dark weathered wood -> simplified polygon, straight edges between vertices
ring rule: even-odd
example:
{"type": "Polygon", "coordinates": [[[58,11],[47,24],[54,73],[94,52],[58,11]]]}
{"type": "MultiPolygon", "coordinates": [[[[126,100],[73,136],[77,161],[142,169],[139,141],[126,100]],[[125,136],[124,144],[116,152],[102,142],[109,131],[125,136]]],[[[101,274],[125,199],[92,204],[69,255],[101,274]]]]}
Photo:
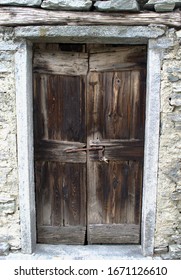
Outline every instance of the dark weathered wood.
{"type": "Polygon", "coordinates": [[[122,139],[124,140],[118,139],[114,140],[110,139],[99,139],[95,140],[90,140],[90,143],[89,143],[91,147],[98,146],[112,147],[112,146],[116,147],[114,146],[125,147],[131,147],[129,146],[140,147],[141,145],[141,148],[144,144],[143,140],[135,139],[122,139]]]}
{"type": "Polygon", "coordinates": [[[144,133],[145,111],[146,75],[146,50],[144,46],[139,48],[134,47],[130,50],[128,46],[115,48],[110,46],[101,51],[99,47],[90,51],[90,72],[88,78],[87,111],[88,112],[87,119],[88,147],[100,145],[104,146],[104,160],[100,161],[99,154],[91,151],[88,152],[88,239],[89,243],[119,243],[120,241],[124,243],[134,242],[138,243],[140,239],[141,203],[142,193],[142,174],[144,150],[144,133]],[[125,237],[115,233],[114,225],[119,227],[120,224],[133,225],[137,228],[136,238],[130,237],[125,237]],[[105,223],[109,228],[109,232],[106,238],[106,230],[105,223]],[[124,63],[124,70],[121,64],[119,65],[120,60],[124,63]],[[92,230],[96,224],[96,230],[92,230]],[[142,49],[143,56],[140,54],[142,49]]]}
{"type": "MultiPolygon", "coordinates": [[[[143,160],[144,151],[144,147],[134,147],[134,146],[127,148],[129,147],[122,147],[116,146],[114,147],[108,147],[104,148],[104,150],[103,154],[108,161],[112,160],[116,161],[125,160],[143,160]]],[[[94,160],[99,161],[100,159],[100,155],[98,151],[90,151],[90,155],[89,156],[91,161],[94,160]]]]}
{"type": "Polygon", "coordinates": [[[42,243],[47,244],[45,243],[52,244],[68,244],[75,245],[73,244],[80,245],[84,245],[86,237],[86,227],[80,226],[67,226],[62,228],[58,227],[45,226],[41,226],[39,227],[38,228],[38,243],[42,243]]]}
{"type": "MultiPolygon", "coordinates": [[[[56,232],[58,226],[63,231],[61,237],[64,231],[64,227],[68,227],[71,226],[71,230],[72,232],[72,227],[77,226],[85,227],[86,223],[86,191],[85,187],[86,181],[86,169],[84,164],[64,164],[52,162],[43,162],[39,161],[35,163],[36,185],[36,192],[37,214],[37,226],[51,226],[53,231],[54,226],[56,232]]],[[[78,238],[77,243],[80,244],[80,238],[78,238]]],[[[49,242],[48,237],[45,243],[49,242]]],[[[81,242],[84,243],[84,238],[81,242]]],[[[59,240],[60,244],[63,241],[59,240]]],[[[74,238],[74,243],[76,242],[74,238]]],[[[44,238],[46,239],[46,235],[44,238]]]]}
{"type": "Polygon", "coordinates": [[[41,73],[59,75],[70,75],[75,76],[82,75],[86,75],[88,70],[88,56],[86,53],[74,52],[61,52],[58,50],[51,51],[43,50],[39,50],[41,51],[36,51],[34,57],[33,69],[34,73],[41,73]]]}
{"type": "Polygon", "coordinates": [[[162,24],[173,27],[181,27],[181,12],[179,11],[168,13],[143,12],[139,13],[113,13],[105,14],[107,13],[89,12],[83,12],[85,13],[77,12],[53,11],[49,11],[41,9],[35,8],[9,7],[1,7],[0,12],[0,25],[6,26],[35,25],[53,25],[57,24],[62,25],[110,25],[124,25],[133,26],[150,25],[150,23],[155,24],[162,24]]]}
{"type": "MultiPolygon", "coordinates": [[[[50,45],[48,51],[41,51],[47,59],[41,61],[44,63],[45,70],[51,68],[54,63],[57,68],[56,60],[63,68],[62,62],[67,59],[69,66],[68,70],[58,73],[58,75],[54,73],[50,74],[35,73],[37,68],[37,59],[39,52],[35,49],[34,64],[34,120],[35,166],[36,192],[38,241],[45,243],[61,243],[84,244],[85,240],[86,214],[86,153],[82,152],[75,156],[71,154],[66,153],[66,149],[77,147],[85,147],[86,139],[85,108],[85,77],[81,75],[73,75],[70,65],[78,62],[74,51],[71,61],[70,62],[71,53],[62,52],[60,57],[56,45],[50,45]],[[49,64],[49,54],[51,54],[50,65],[49,64]],[[64,59],[61,58],[64,53],[64,59]]],[[[84,58],[80,54],[79,58],[83,62],[79,64],[84,65],[84,58]]],[[[89,62],[85,62],[86,67],[89,62]]]]}
{"type": "Polygon", "coordinates": [[[144,143],[145,103],[146,79],[146,46],[106,46],[87,45],[75,46],[52,44],[35,45],[34,66],[34,112],[36,195],[37,210],[38,242],[57,244],[62,243],[76,244],[93,243],[140,243],[140,232],[144,143]],[[71,68],[74,62],[88,70],[74,75],[71,68]],[[63,60],[68,67],[65,71],[58,68],[54,71],[58,64],[62,65],[63,60]],[[37,62],[42,52],[42,67],[38,66],[37,62]],[[47,69],[52,74],[44,74],[47,69]],[[93,150],[103,146],[103,150],[93,150]],[[81,61],[77,62],[77,56],[81,61]],[[81,150],[75,152],[76,148],[81,150]]]}
{"type": "Polygon", "coordinates": [[[82,151],[81,151],[75,155],[76,154],[73,154],[67,153],[67,150],[78,148],[82,148],[86,146],[86,144],[84,143],[63,141],[47,140],[41,140],[35,147],[35,160],[50,161],[59,161],[66,163],[70,162],[79,163],[85,163],[86,161],[86,152],[82,151]]]}
{"type": "Polygon", "coordinates": [[[90,244],[113,244],[130,243],[135,244],[133,243],[138,243],[140,242],[139,225],[131,224],[119,224],[113,225],[99,224],[92,224],[94,225],[89,225],[90,231],[90,244]]]}
{"type": "Polygon", "coordinates": [[[85,82],[83,76],[73,76],[37,74],[37,72],[34,76],[34,102],[35,106],[34,113],[36,121],[35,122],[35,135],[36,133],[35,141],[44,139],[79,142],[86,142],[85,127],[85,96],[84,92],[85,88],[85,82]]]}
{"type": "Polygon", "coordinates": [[[115,47],[104,47],[102,50],[97,48],[91,49],[90,58],[89,70],[93,72],[96,71],[96,72],[111,71],[114,69],[114,71],[119,70],[131,70],[145,67],[147,53],[146,52],[146,46],[141,46],[137,45],[139,46],[131,46],[128,48],[127,46],[115,47]]]}

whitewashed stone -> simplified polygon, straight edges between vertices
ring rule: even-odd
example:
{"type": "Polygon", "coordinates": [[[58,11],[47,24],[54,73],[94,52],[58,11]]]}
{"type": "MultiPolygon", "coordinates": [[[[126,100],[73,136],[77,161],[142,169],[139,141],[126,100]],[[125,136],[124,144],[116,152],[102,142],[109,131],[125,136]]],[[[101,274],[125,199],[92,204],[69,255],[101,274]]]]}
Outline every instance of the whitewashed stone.
{"type": "Polygon", "coordinates": [[[95,5],[94,3],[95,8],[99,11],[132,11],[139,11],[139,6],[136,0],[129,0],[131,1],[123,0],[111,0],[109,1],[96,1],[95,5]]]}
{"type": "Polygon", "coordinates": [[[8,5],[23,6],[40,6],[42,2],[42,0],[1,0],[0,3],[0,5],[8,5]]]}
{"type": "Polygon", "coordinates": [[[46,9],[61,10],[82,10],[80,11],[90,10],[90,9],[92,5],[92,1],[88,0],[44,0],[41,6],[41,7],[46,9]]]}

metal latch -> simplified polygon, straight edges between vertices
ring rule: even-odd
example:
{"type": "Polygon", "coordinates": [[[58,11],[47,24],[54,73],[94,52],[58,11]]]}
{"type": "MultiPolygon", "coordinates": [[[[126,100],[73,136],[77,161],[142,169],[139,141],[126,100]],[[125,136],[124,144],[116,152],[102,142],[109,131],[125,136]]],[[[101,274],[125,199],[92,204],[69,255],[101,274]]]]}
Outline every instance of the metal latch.
{"type": "Polygon", "coordinates": [[[104,161],[104,162],[108,163],[108,161],[104,155],[104,153],[105,147],[103,146],[97,146],[97,147],[81,148],[76,148],[68,149],[67,148],[66,153],[74,153],[84,151],[98,151],[99,159],[100,161],[104,161]]]}

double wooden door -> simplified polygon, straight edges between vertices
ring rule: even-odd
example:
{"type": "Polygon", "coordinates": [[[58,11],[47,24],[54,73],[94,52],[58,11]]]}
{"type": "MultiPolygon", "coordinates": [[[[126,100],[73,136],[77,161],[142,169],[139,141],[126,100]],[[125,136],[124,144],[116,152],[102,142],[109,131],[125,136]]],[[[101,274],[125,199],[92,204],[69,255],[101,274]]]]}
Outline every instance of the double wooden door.
{"type": "Polygon", "coordinates": [[[34,80],[34,129],[36,197],[37,221],[37,238],[39,243],[63,244],[107,244],[140,243],[140,235],[143,163],[144,145],[145,101],[146,66],[146,46],[88,45],[44,44],[35,46],[33,62],[34,80]]]}

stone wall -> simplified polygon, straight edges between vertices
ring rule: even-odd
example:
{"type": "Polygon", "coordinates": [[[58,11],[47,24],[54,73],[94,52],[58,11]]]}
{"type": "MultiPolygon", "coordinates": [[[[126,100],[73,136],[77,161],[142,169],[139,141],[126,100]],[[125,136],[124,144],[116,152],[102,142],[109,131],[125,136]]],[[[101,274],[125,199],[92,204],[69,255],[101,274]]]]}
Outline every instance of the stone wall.
{"type": "Polygon", "coordinates": [[[116,11],[124,11],[135,12],[144,9],[149,9],[154,10],[158,12],[165,12],[172,11],[176,8],[181,6],[181,1],[179,0],[175,1],[171,0],[129,0],[99,0],[101,1],[93,0],[1,0],[0,5],[24,6],[39,7],[44,9],[63,10],[72,10],[76,11],[77,10],[81,11],[96,10],[105,12],[116,11]]]}
{"type": "Polygon", "coordinates": [[[169,249],[169,255],[173,258],[181,257],[181,249],[179,244],[181,244],[181,45],[180,47],[181,39],[181,31],[176,32],[175,30],[171,29],[167,32],[168,44],[169,49],[164,53],[161,74],[161,117],[159,163],[158,190],[157,199],[157,211],[155,241],[156,252],[167,252],[169,249]]]}
{"type": "Polygon", "coordinates": [[[14,55],[16,47],[13,36],[13,30],[8,28],[0,28],[0,243],[6,242],[10,245],[12,249],[16,249],[20,247],[20,234],[18,202],[18,182],[17,165],[16,142],[16,104],[14,66],[14,55]]]}

